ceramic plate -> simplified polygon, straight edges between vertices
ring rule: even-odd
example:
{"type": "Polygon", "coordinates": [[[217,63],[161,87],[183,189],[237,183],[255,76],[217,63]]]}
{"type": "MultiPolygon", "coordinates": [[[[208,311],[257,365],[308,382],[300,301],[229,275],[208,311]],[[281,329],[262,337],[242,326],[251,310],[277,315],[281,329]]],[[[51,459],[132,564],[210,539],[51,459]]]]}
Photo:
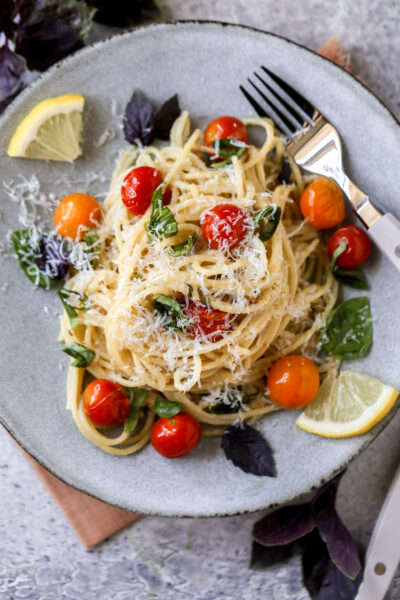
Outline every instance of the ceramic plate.
{"type": "MultiPolygon", "coordinates": [[[[44,193],[54,193],[58,198],[73,191],[80,191],[88,182],[91,193],[105,191],[118,152],[125,144],[120,128],[122,111],[136,86],[157,104],[178,91],[182,108],[189,110],[195,124],[203,124],[221,114],[248,116],[254,114],[237,88],[261,63],[269,66],[316,103],[342,134],[347,169],[356,183],[376,201],[398,216],[398,166],[400,162],[400,129],[388,111],[371,93],[346,72],[304,48],[277,36],[242,27],[212,23],[187,22],[150,26],[87,48],[52,68],[17,98],[1,119],[0,179],[7,184],[36,176],[44,193]],[[39,100],[69,92],[82,93],[86,99],[84,156],[71,165],[8,158],[6,146],[18,122],[39,100]]],[[[247,475],[227,461],[220,449],[220,439],[204,439],[196,452],[181,460],[165,460],[150,445],[136,455],[121,458],[105,454],[80,435],[65,407],[65,383],[68,360],[57,341],[60,306],[56,293],[36,290],[19,270],[14,258],[7,256],[1,261],[0,304],[1,331],[0,350],[0,417],[5,426],[32,455],[64,481],[107,502],[135,511],[163,515],[200,516],[222,515],[255,510],[290,501],[328,479],[350,461],[376,436],[382,425],[364,436],[345,440],[326,440],[295,429],[297,413],[283,412],[266,417],[258,426],[274,449],[278,474],[275,479],[247,475]]],[[[346,367],[362,370],[398,388],[400,384],[399,357],[393,351],[399,344],[399,318],[400,276],[375,250],[366,270],[371,286],[370,296],[374,321],[374,343],[368,358],[346,362],[346,367]]],[[[1,183],[0,239],[4,241],[8,231],[18,227],[18,206],[9,199],[1,183]]]]}

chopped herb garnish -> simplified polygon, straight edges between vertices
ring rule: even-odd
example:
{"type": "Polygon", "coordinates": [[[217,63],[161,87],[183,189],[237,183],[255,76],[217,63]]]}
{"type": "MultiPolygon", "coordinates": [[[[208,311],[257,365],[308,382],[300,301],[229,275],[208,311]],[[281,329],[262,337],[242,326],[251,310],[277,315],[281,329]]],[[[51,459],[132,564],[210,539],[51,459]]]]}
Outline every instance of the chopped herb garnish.
{"type": "Polygon", "coordinates": [[[162,317],[162,325],[168,329],[182,329],[184,332],[187,328],[189,323],[182,310],[182,308],[179,302],[163,294],[159,294],[153,298],[153,304],[155,311],[159,313],[162,317]]]}
{"type": "Polygon", "coordinates": [[[65,289],[59,290],[57,292],[59,296],[70,321],[71,328],[75,329],[79,322],[77,311],[81,311],[86,310],[90,307],[89,299],[86,294],[63,288],[65,289]],[[70,300],[75,298],[76,304],[71,304],[70,300]]]}
{"type": "Polygon", "coordinates": [[[364,297],[355,297],[347,300],[338,305],[328,316],[325,327],[320,332],[319,341],[326,352],[332,354],[338,358],[344,359],[357,358],[366,354],[372,342],[372,317],[368,298],[364,297]]]}
{"type": "Polygon", "coordinates": [[[76,360],[71,362],[71,366],[79,368],[85,368],[91,363],[95,356],[95,352],[81,344],[74,342],[62,350],[70,356],[76,360]]]}
{"type": "Polygon", "coordinates": [[[166,247],[166,251],[170,256],[175,257],[187,256],[190,255],[195,245],[197,238],[197,233],[192,234],[186,241],[180,244],[173,246],[166,247]]]}
{"type": "Polygon", "coordinates": [[[137,426],[140,414],[140,409],[146,399],[148,394],[148,390],[141,388],[132,388],[124,388],[130,400],[130,410],[127,418],[125,424],[125,432],[131,432],[135,430],[137,426]]]}
{"type": "Polygon", "coordinates": [[[170,237],[178,233],[178,226],[174,216],[170,209],[164,205],[164,201],[162,192],[165,186],[165,183],[161,183],[155,190],[152,197],[152,211],[150,219],[145,226],[150,240],[157,238],[161,239],[170,237]]]}
{"type": "Polygon", "coordinates": [[[98,262],[100,254],[101,248],[100,239],[98,235],[93,228],[85,227],[84,229],[86,233],[83,239],[84,244],[88,247],[83,251],[90,256],[90,263],[94,268],[98,262]]]}
{"type": "Polygon", "coordinates": [[[344,253],[347,247],[346,241],[342,240],[338,247],[335,249],[330,262],[330,268],[335,278],[345,284],[358,289],[367,289],[368,285],[366,277],[363,272],[356,269],[342,269],[337,266],[337,261],[340,255],[344,253]]]}
{"type": "Polygon", "coordinates": [[[170,418],[176,415],[180,412],[181,408],[180,403],[170,401],[163,397],[158,397],[155,399],[154,410],[155,414],[163,418],[170,418]]]}
{"type": "Polygon", "coordinates": [[[277,228],[280,221],[282,210],[280,207],[275,204],[271,204],[256,213],[253,218],[254,224],[255,229],[259,227],[266,218],[267,222],[264,226],[259,235],[262,242],[266,241],[272,238],[277,228]]]}
{"type": "Polygon", "coordinates": [[[215,152],[215,157],[213,157],[213,161],[210,166],[213,168],[220,168],[232,163],[232,157],[235,156],[240,159],[248,146],[245,143],[238,140],[231,139],[227,139],[218,139],[214,140],[211,144],[215,152]],[[225,160],[220,161],[214,159],[224,158],[225,160]]]}

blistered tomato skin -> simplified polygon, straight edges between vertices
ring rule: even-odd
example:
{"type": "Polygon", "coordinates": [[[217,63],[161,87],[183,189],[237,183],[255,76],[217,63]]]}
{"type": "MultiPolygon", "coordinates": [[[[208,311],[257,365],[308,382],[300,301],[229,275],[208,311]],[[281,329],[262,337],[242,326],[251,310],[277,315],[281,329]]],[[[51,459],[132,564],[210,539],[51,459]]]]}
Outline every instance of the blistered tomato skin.
{"type": "Polygon", "coordinates": [[[187,335],[193,339],[197,339],[206,336],[208,340],[213,343],[223,338],[222,333],[231,329],[234,315],[218,310],[210,308],[201,303],[189,300],[187,305],[184,305],[182,309],[185,315],[189,320],[189,325],[187,331],[187,335]]]}
{"type": "Polygon", "coordinates": [[[101,214],[101,208],[97,201],[93,197],[86,194],[76,193],[64,197],[59,203],[56,209],[54,217],[54,222],[56,230],[62,236],[82,240],[86,234],[85,228],[95,228],[98,224],[101,214]]]}
{"type": "Polygon", "coordinates": [[[342,242],[345,242],[347,248],[339,256],[336,261],[336,265],[345,269],[352,269],[358,267],[366,261],[370,253],[371,247],[371,243],[369,238],[365,232],[359,227],[352,225],[344,225],[332,234],[327,241],[327,249],[330,260],[336,249],[340,246],[342,242]]]}
{"type": "Polygon", "coordinates": [[[122,387],[106,379],[97,379],[88,384],[83,393],[83,403],[84,411],[94,424],[100,426],[113,426],[122,422],[127,418],[130,408],[129,403],[129,399],[123,392],[122,387]]]}
{"type": "Polygon", "coordinates": [[[302,408],[314,400],[318,392],[319,386],[319,374],[317,368],[311,360],[305,357],[297,355],[290,355],[280,359],[272,365],[268,372],[267,381],[267,386],[271,400],[284,409],[298,409],[302,408]]]}
{"type": "Polygon", "coordinates": [[[217,139],[233,139],[241,141],[247,144],[249,140],[247,127],[237,118],[229,116],[221,116],[210,123],[207,127],[205,133],[205,144],[209,146],[217,139]]]}
{"type": "Polygon", "coordinates": [[[340,224],[346,216],[345,202],[341,193],[336,184],[329,180],[324,178],[317,178],[310,183],[303,192],[300,199],[300,208],[303,215],[307,220],[310,225],[320,230],[333,228],[340,224]]]}
{"type": "MultiPolygon", "coordinates": [[[[163,181],[161,173],[158,169],[146,166],[132,168],[123,181],[121,188],[121,194],[122,200],[127,209],[133,214],[137,216],[142,216],[150,206],[153,194],[156,189],[163,181]]],[[[169,204],[171,197],[171,191],[165,187],[163,194],[164,204],[169,204]]]]}
{"type": "Polygon", "coordinates": [[[216,250],[220,249],[231,250],[238,246],[245,239],[250,227],[250,219],[243,209],[235,205],[226,203],[217,205],[203,213],[201,220],[201,226],[203,235],[210,247],[216,250]]]}
{"type": "Polygon", "coordinates": [[[156,451],[166,458],[175,458],[185,456],[197,447],[201,439],[202,434],[200,424],[190,415],[181,413],[171,418],[161,418],[157,420],[153,427],[151,435],[151,442],[156,451]]]}

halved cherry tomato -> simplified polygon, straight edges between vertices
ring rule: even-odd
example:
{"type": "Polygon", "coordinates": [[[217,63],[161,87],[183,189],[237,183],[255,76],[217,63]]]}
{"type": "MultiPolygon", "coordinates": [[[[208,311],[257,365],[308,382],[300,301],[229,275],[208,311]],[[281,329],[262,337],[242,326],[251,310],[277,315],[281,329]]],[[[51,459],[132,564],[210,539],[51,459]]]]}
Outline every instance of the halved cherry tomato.
{"type": "Polygon", "coordinates": [[[231,329],[234,315],[218,310],[210,308],[203,304],[189,300],[188,304],[182,307],[183,312],[189,320],[189,325],[186,333],[193,339],[207,336],[208,340],[212,342],[216,342],[222,338],[222,333],[231,329]]]}
{"type": "Polygon", "coordinates": [[[180,413],[171,418],[161,418],[154,424],[151,435],[151,442],[156,451],[166,458],[172,458],[181,457],[186,455],[197,447],[201,439],[202,433],[200,424],[190,415],[180,413]]]}
{"type": "Polygon", "coordinates": [[[344,225],[332,234],[327,241],[327,249],[330,259],[332,259],[333,254],[343,241],[347,245],[343,253],[337,258],[336,263],[339,267],[346,269],[352,269],[357,267],[366,261],[370,253],[371,247],[371,243],[369,238],[363,230],[356,226],[352,225],[344,225]]]}
{"type": "Polygon", "coordinates": [[[81,193],[75,193],[64,197],[59,203],[55,211],[54,220],[55,227],[57,231],[61,236],[66,237],[83,239],[86,234],[84,227],[92,228],[96,227],[101,214],[101,209],[99,204],[92,196],[81,193]]]}
{"type": "Polygon", "coordinates": [[[311,360],[305,357],[296,355],[290,355],[280,359],[272,365],[268,373],[267,380],[267,386],[272,401],[286,409],[298,409],[305,406],[314,400],[318,392],[319,386],[319,376],[317,368],[311,360]]]}
{"type": "Polygon", "coordinates": [[[106,379],[97,379],[88,384],[83,393],[83,403],[84,411],[95,425],[104,426],[113,426],[119,424],[127,418],[130,408],[129,403],[129,399],[123,392],[122,387],[106,379]]]}
{"type": "Polygon", "coordinates": [[[249,139],[247,127],[237,118],[229,116],[221,116],[210,123],[207,127],[205,133],[205,144],[209,146],[217,139],[233,139],[241,141],[247,144],[249,139]]]}
{"type": "MultiPolygon", "coordinates": [[[[163,181],[161,173],[158,169],[146,166],[133,168],[126,176],[122,183],[121,192],[122,200],[127,209],[135,215],[140,216],[144,214],[150,205],[154,191],[163,181]]],[[[169,204],[171,197],[171,191],[165,187],[163,194],[164,204],[169,204]]]]}
{"type": "Polygon", "coordinates": [[[231,250],[240,244],[246,236],[250,227],[250,219],[244,210],[238,206],[226,203],[227,204],[219,204],[209,209],[202,215],[201,222],[202,233],[209,246],[217,250],[221,248],[231,250]]]}
{"type": "Polygon", "coordinates": [[[300,199],[300,208],[303,215],[311,225],[317,229],[330,229],[340,224],[345,218],[346,214],[345,203],[342,195],[336,184],[329,180],[324,178],[317,178],[310,183],[303,192],[300,199]]]}

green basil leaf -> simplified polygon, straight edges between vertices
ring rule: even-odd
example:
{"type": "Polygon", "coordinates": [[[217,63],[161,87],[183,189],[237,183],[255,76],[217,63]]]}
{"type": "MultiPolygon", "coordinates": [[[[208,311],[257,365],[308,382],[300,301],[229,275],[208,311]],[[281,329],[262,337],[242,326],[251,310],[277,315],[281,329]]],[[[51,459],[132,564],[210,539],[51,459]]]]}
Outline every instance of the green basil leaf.
{"type": "Polygon", "coordinates": [[[335,250],[332,256],[332,258],[329,265],[331,270],[334,271],[336,264],[337,260],[341,254],[342,254],[346,251],[347,245],[346,241],[342,240],[338,247],[335,250]]]}
{"type": "Polygon", "coordinates": [[[87,255],[88,253],[91,257],[90,262],[94,268],[97,264],[99,259],[101,248],[100,239],[98,235],[93,228],[85,227],[84,230],[86,233],[83,240],[87,247],[84,251],[87,255]]]}
{"type": "Polygon", "coordinates": [[[341,269],[334,267],[333,274],[335,278],[344,284],[354,288],[361,289],[368,289],[368,284],[367,279],[364,273],[356,269],[341,269]]]}
{"type": "Polygon", "coordinates": [[[146,398],[148,394],[148,390],[141,388],[125,388],[125,390],[130,399],[130,410],[127,418],[125,422],[125,432],[131,432],[135,430],[137,426],[140,414],[140,409],[146,398]]]}
{"type": "Polygon", "coordinates": [[[145,225],[148,236],[150,240],[154,240],[155,238],[162,239],[170,237],[178,233],[178,226],[174,216],[170,209],[164,206],[164,201],[162,192],[166,184],[162,183],[155,190],[152,197],[152,211],[150,219],[145,225]]]}
{"type": "Polygon", "coordinates": [[[214,414],[225,414],[236,413],[241,409],[243,404],[249,404],[250,399],[243,391],[238,388],[230,388],[227,393],[216,398],[215,402],[207,407],[207,412],[214,414]]]}
{"type": "Polygon", "coordinates": [[[186,242],[173,246],[169,246],[166,250],[167,254],[173,257],[187,256],[191,254],[192,251],[197,240],[197,233],[195,233],[189,237],[186,242]]]}
{"type": "Polygon", "coordinates": [[[163,397],[156,397],[154,407],[154,411],[159,417],[166,418],[170,418],[176,415],[180,412],[181,408],[180,403],[170,401],[163,397]]]}
{"type": "Polygon", "coordinates": [[[162,323],[165,328],[175,329],[181,329],[185,331],[189,323],[183,312],[180,304],[175,300],[163,294],[159,294],[153,298],[153,305],[155,310],[164,318],[162,323]]]}
{"type": "Polygon", "coordinates": [[[78,368],[82,368],[86,367],[91,363],[95,356],[95,352],[81,344],[74,342],[62,350],[70,356],[75,359],[70,365],[78,368]]]}
{"type": "Polygon", "coordinates": [[[43,289],[48,289],[54,284],[39,268],[37,264],[37,249],[42,235],[37,230],[28,228],[13,231],[10,237],[15,255],[18,261],[19,266],[29,280],[35,285],[43,289]]]}
{"type": "Polygon", "coordinates": [[[368,298],[364,297],[356,297],[345,301],[338,305],[328,316],[325,327],[320,331],[319,340],[323,348],[327,353],[331,353],[338,358],[345,359],[356,358],[364,355],[368,350],[372,342],[372,315],[368,298]]]}
{"type": "Polygon", "coordinates": [[[210,166],[213,168],[220,168],[232,163],[232,157],[235,156],[239,159],[244,153],[247,147],[245,143],[238,140],[230,139],[215,139],[211,144],[215,152],[216,158],[226,158],[222,161],[216,161],[212,162],[210,166]]]}
{"type": "Polygon", "coordinates": [[[260,232],[260,238],[263,242],[271,239],[275,232],[279,224],[282,212],[281,208],[275,204],[271,204],[257,212],[253,217],[254,223],[255,228],[259,227],[266,218],[267,222],[260,232]]]}
{"type": "Polygon", "coordinates": [[[63,288],[65,289],[59,290],[57,292],[59,296],[70,321],[71,328],[75,329],[79,322],[77,310],[86,310],[90,307],[89,300],[86,294],[63,288]],[[71,298],[75,298],[83,306],[76,306],[70,302],[71,298]]]}

